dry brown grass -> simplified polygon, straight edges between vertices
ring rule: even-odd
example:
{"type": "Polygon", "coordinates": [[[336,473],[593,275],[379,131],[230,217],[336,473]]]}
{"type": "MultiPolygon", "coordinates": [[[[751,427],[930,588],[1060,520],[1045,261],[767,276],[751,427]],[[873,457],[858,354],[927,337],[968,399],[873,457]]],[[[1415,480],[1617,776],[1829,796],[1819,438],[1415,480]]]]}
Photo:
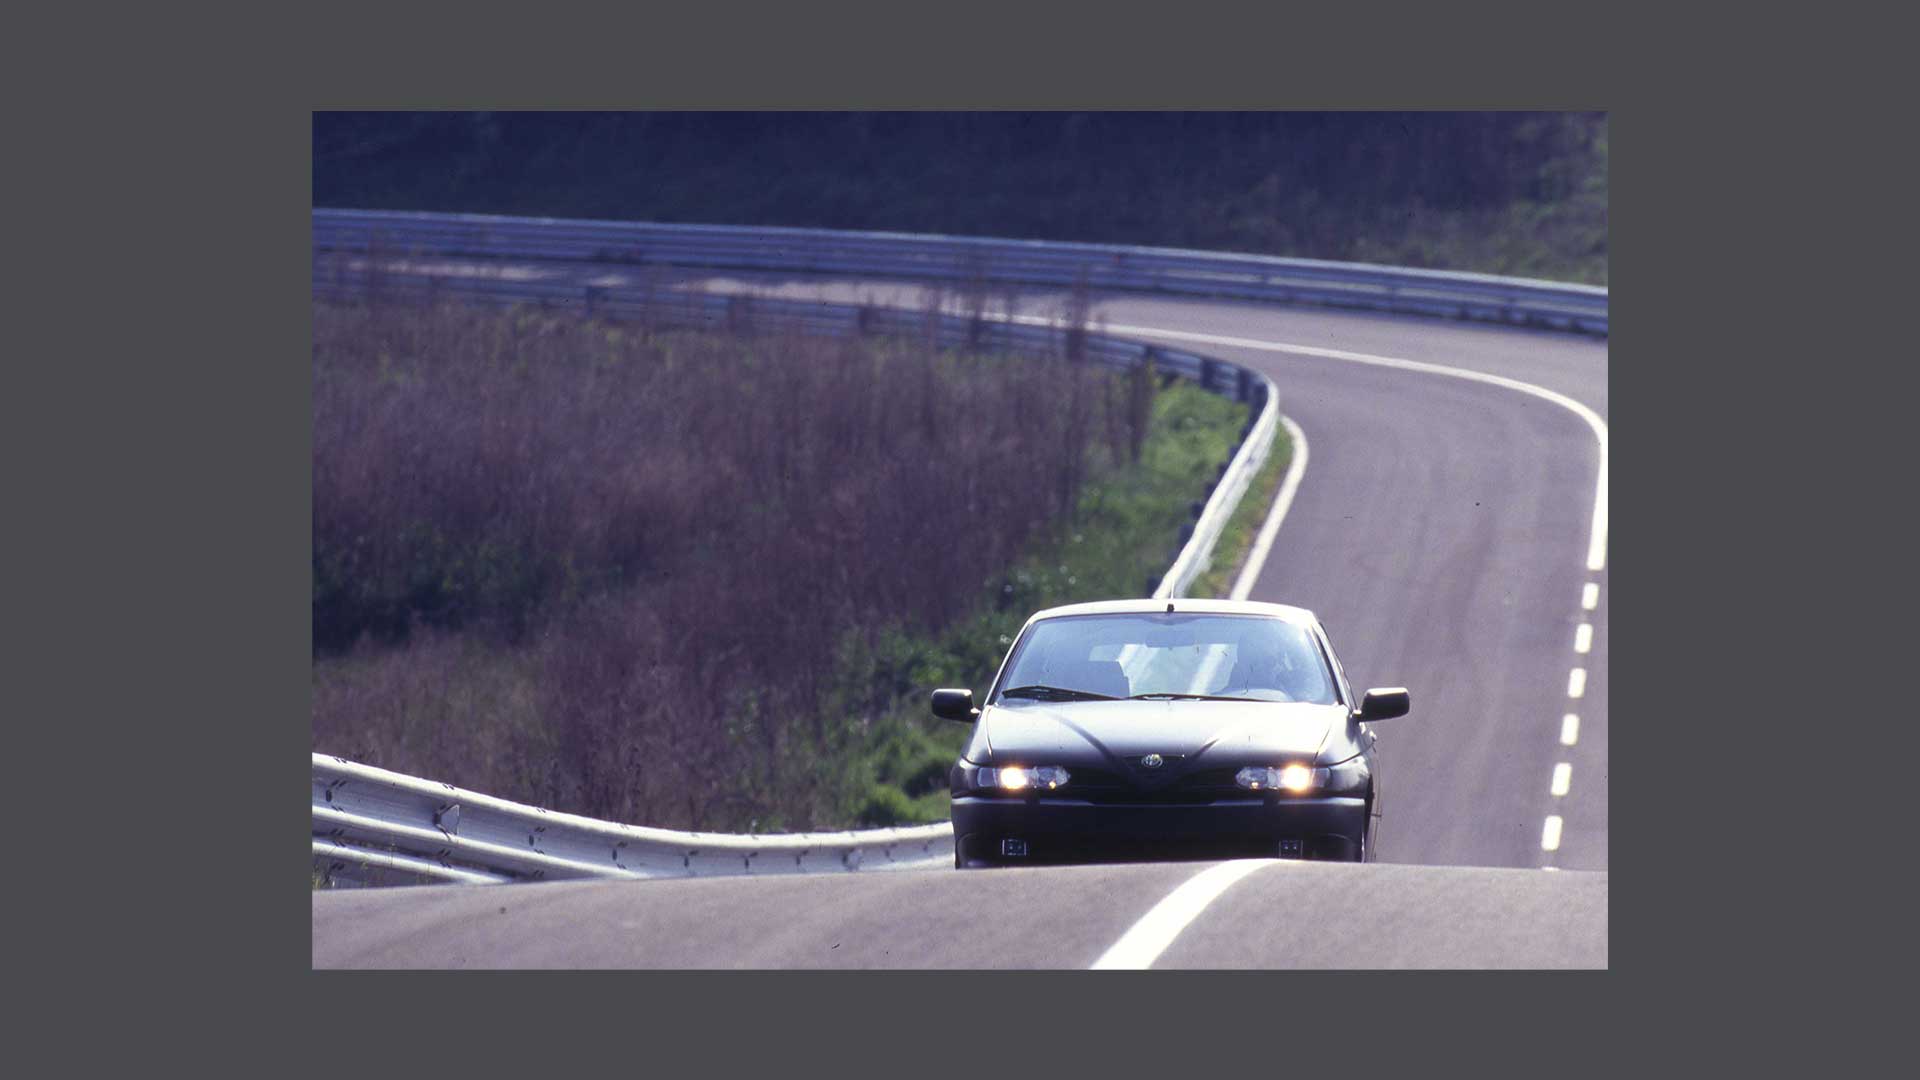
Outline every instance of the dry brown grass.
{"type": "Polygon", "coordinates": [[[812,827],[846,802],[837,763],[858,723],[832,710],[835,650],[851,631],[880,623],[935,630],[957,618],[1043,524],[1073,510],[1088,459],[1123,459],[1139,441],[1142,416],[1125,383],[1064,364],[945,355],[909,345],[771,335],[662,334],[537,313],[315,303],[314,314],[314,748],[531,802],[608,818],[687,828],[812,827]]]}

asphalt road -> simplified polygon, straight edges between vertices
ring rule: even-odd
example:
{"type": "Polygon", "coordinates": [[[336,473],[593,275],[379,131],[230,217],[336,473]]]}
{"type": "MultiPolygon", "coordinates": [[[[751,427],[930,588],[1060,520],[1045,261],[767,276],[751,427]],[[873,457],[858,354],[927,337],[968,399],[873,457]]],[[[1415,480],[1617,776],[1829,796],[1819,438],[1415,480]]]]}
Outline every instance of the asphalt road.
{"type": "MultiPolygon", "coordinates": [[[[313,964],[314,968],[1019,969],[1091,968],[1144,916],[1209,863],[1014,868],[989,872],[858,874],[343,890],[314,894],[313,964]]],[[[1327,864],[1264,860],[1233,884],[1153,958],[1155,968],[1599,968],[1607,966],[1607,874],[1490,869],[1327,864]]]]}
{"type": "MultiPolygon", "coordinates": [[[[1506,387],[1307,354],[1188,344],[1268,373],[1280,388],[1282,411],[1298,423],[1309,443],[1309,465],[1251,598],[1300,604],[1322,616],[1356,685],[1407,685],[1416,704],[1410,717],[1380,724],[1385,798],[1378,857],[1386,862],[1605,870],[1607,864],[1606,574],[1587,569],[1599,446],[1590,425],[1565,407],[1506,387]],[[1542,848],[1548,816],[1562,821],[1555,851],[1542,848]],[[1568,696],[1574,667],[1585,671],[1579,699],[1568,696]],[[1598,587],[1595,610],[1582,607],[1587,584],[1598,587]],[[1565,765],[1565,794],[1553,795],[1559,766],[1565,765]],[[1575,652],[1582,622],[1587,653],[1575,652]],[[1574,745],[1563,743],[1572,714],[1574,745]]],[[[1606,417],[1606,342],[1560,334],[1456,326],[1431,320],[1297,312],[1241,306],[1130,301],[1106,307],[1110,321],[1341,350],[1495,374],[1565,395],[1606,417]]]]}
{"type": "MultiPolygon", "coordinates": [[[[1446,366],[1529,383],[1607,414],[1607,343],[1585,337],[1398,317],[1130,295],[1102,299],[1094,311],[1117,334],[1174,344],[1267,371],[1310,445],[1309,465],[1251,598],[1309,606],[1325,620],[1356,687],[1404,685],[1413,693],[1412,715],[1380,724],[1384,809],[1377,860],[1386,865],[1259,864],[1206,901],[1151,960],[1155,967],[1605,967],[1607,942],[1607,579],[1587,563],[1600,451],[1593,428],[1568,408],[1511,388],[1288,349],[1287,345],[1446,366]]],[[[314,895],[315,967],[1088,967],[1207,863],[816,877],[419,888],[314,895]]],[[[914,302],[916,287],[702,276],[701,285],[848,301],[914,302]]],[[[1057,292],[1003,294],[1019,313],[1045,314],[1063,304],[1057,292]]]]}

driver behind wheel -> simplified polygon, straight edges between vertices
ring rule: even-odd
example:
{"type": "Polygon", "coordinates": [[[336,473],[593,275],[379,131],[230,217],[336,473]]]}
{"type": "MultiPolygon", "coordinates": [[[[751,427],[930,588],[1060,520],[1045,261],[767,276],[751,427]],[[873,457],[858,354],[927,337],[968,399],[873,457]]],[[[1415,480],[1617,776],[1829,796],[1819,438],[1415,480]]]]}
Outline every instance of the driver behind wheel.
{"type": "Polygon", "coordinates": [[[1220,696],[1253,697],[1274,700],[1324,702],[1330,701],[1325,674],[1317,660],[1277,635],[1261,634],[1242,641],[1236,649],[1236,659],[1224,685],[1212,692],[1220,696]]]}

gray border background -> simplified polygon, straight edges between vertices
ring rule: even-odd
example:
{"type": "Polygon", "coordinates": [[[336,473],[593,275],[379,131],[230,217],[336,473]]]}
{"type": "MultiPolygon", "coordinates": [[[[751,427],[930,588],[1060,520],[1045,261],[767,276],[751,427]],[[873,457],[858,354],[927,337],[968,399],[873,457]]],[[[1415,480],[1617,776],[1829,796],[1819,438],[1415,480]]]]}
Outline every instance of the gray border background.
{"type": "MultiPolygon", "coordinates": [[[[36,935],[28,950],[71,979],[98,967],[149,974],[134,1026],[104,1049],[147,1063],[213,1052],[265,1070],[311,1061],[348,1069],[401,1060],[512,1071],[573,1061],[639,1070],[683,1054],[691,1066],[773,1064],[810,1047],[834,1061],[918,1070],[956,1053],[969,1069],[993,1068],[997,1048],[1083,1046],[1146,1070],[1215,1046],[1227,1068],[1541,1066],[1650,1052],[1644,1039],[1739,1002],[1729,978],[1753,969],[1751,904],[1705,890],[1699,872],[1780,863],[1782,835],[1741,824],[1736,787],[1764,775],[1719,726],[1681,719],[1725,714],[1690,687],[1739,672],[1734,642],[1701,629],[1736,624],[1741,582],[1768,579],[1769,552],[1750,552],[1738,507],[1769,508],[1769,534],[1780,537],[1781,457],[1794,453],[1788,386],[1742,379],[1736,400],[1722,395],[1730,375],[1813,354],[1784,306],[1751,319],[1760,252],[1805,235],[1771,225],[1819,166],[1788,151],[1822,115],[1770,102],[1687,59],[1726,53],[1713,25],[1681,15],[1630,23],[1615,11],[1552,19],[1525,5],[1485,20],[1421,5],[1345,17],[1223,8],[949,9],[929,17],[895,5],[829,20],[815,8],[706,7],[610,14],[550,6],[489,20],[462,9],[335,8],[290,22],[119,24],[126,63],[63,124],[28,125],[60,159],[54,190],[109,220],[113,273],[75,251],[70,227],[27,213],[28,246],[43,241],[57,296],[22,317],[47,337],[26,401],[86,402],[82,417],[21,418],[30,444],[68,448],[28,483],[40,508],[15,520],[31,559],[22,608],[38,639],[88,644],[23,673],[25,728],[41,714],[75,721],[15,743],[24,764],[40,746],[141,796],[74,800],[66,769],[27,786],[117,855],[98,880],[59,886],[63,934],[36,935]],[[967,975],[323,975],[309,971],[307,854],[297,846],[309,681],[310,439],[308,304],[309,108],[420,105],[666,106],[1545,107],[1610,109],[1616,370],[1611,593],[1623,634],[1614,647],[1613,970],[1591,975],[967,975]],[[122,829],[158,797],[183,824],[229,815],[190,781],[216,768],[258,785],[243,805],[280,809],[234,820],[235,836],[169,830],[164,843],[129,852],[122,829]],[[189,840],[262,852],[257,864],[222,864],[176,846],[189,840]],[[1721,791],[1690,772],[1706,757],[1721,759],[1721,791]],[[344,1033],[375,1048],[343,1054],[322,1036],[344,1033]],[[463,1050],[456,1029],[492,1031],[482,1050],[463,1050]],[[178,104],[150,105],[155,85],[186,93],[178,104]]],[[[1820,886],[1792,873],[1767,887],[1775,903],[1820,886]]]]}

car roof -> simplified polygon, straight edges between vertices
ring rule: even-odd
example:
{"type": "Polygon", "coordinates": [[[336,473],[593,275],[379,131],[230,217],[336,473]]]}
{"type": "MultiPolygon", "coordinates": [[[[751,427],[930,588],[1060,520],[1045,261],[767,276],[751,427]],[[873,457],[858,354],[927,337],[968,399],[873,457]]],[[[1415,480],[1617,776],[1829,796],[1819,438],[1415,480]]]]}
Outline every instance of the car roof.
{"type": "Polygon", "coordinates": [[[1146,598],[1089,602],[1060,606],[1035,612],[1029,622],[1065,616],[1156,613],[1171,610],[1176,613],[1256,615],[1277,618],[1293,623],[1313,624],[1318,622],[1312,611],[1297,606],[1256,601],[1190,598],[1159,599],[1146,598]]]}

